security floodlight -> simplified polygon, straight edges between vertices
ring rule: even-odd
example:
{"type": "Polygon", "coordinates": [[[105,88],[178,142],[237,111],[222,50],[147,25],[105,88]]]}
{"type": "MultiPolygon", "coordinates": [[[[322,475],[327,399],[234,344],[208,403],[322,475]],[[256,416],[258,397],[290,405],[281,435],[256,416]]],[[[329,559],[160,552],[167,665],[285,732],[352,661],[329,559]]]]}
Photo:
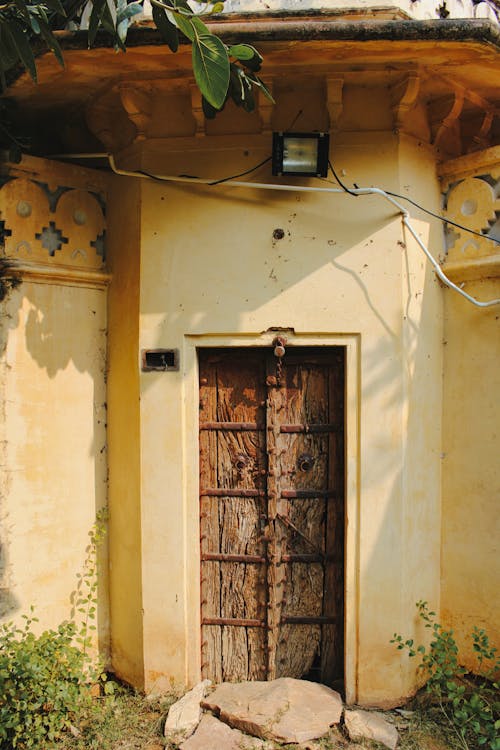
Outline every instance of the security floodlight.
{"type": "Polygon", "coordinates": [[[287,133],[279,132],[273,134],[272,174],[278,176],[285,175],[308,176],[326,177],[328,173],[329,147],[329,135],[325,133],[287,133]]]}

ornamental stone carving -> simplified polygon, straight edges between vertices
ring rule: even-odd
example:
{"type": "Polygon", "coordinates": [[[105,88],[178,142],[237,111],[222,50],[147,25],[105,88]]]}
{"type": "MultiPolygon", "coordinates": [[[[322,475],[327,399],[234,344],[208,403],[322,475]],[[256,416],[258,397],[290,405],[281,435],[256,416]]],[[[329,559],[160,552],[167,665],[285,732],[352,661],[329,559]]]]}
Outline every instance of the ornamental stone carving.
{"type": "Polygon", "coordinates": [[[100,197],[84,190],[60,186],[54,191],[45,184],[28,178],[14,177],[5,183],[0,192],[0,217],[2,229],[3,254],[6,259],[16,261],[102,271],[105,261],[105,234],[106,224],[100,197]]]}
{"type": "Polygon", "coordinates": [[[452,186],[447,197],[447,208],[446,215],[453,221],[477,233],[473,234],[449,225],[450,230],[448,240],[448,261],[454,261],[466,260],[490,255],[498,251],[498,246],[488,238],[492,233],[500,212],[500,201],[497,196],[500,186],[500,181],[495,179],[491,174],[474,177],[467,177],[452,186]]]}

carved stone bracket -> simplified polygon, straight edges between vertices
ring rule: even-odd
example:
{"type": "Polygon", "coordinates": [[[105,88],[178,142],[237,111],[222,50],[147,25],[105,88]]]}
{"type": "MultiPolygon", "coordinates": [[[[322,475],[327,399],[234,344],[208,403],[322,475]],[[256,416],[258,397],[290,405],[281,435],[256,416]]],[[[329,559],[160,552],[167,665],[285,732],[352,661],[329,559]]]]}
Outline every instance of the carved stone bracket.
{"type": "Polygon", "coordinates": [[[453,136],[453,130],[457,124],[463,109],[465,97],[463,91],[459,90],[455,90],[454,94],[436,100],[429,105],[429,115],[432,139],[432,143],[439,147],[448,136],[453,136]]]}
{"type": "Polygon", "coordinates": [[[421,82],[420,77],[416,71],[409,73],[400,81],[392,86],[390,91],[393,117],[393,126],[396,131],[402,127],[404,119],[417,103],[421,82]]]}
{"type": "Polygon", "coordinates": [[[87,125],[89,129],[108,150],[113,150],[115,141],[113,129],[113,117],[107,102],[101,98],[93,101],[87,108],[85,114],[87,125]]]}
{"type": "Polygon", "coordinates": [[[145,140],[147,128],[151,118],[153,102],[150,90],[131,84],[120,84],[119,91],[121,102],[129,118],[136,127],[136,141],[145,140]]]}
{"type": "Polygon", "coordinates": [[[344,79],[341,75],[336,77],[329,77],[326,82],[327,92],[327,105],[330,123],[330,130],[338,130],[339,126],[339,122],[343,108],[343,93],[344,79]]]}
{"type": "Polygon", "coordinates": [[[486,149],[491,145],[489,135],[493,123],[494,115],[493,111],[486,111],[483,116],[481,124],[477,132],[473,135],[471,144],[469,148],[469,152],[473,151],[486,149]]]}
{"type": "Polygon", "coordinates": [[[125,109],[124,101],[128,101],[128,106],[132,113],[138,108],[133,102],[133,95],[129,92],[125,92],[125,86],[121,91],[118,87],[113,86],[90,102],[85,111],[85,117],[89,130],[98,138],[108,151],[117,151],[131,144],[137,136],[144,132],[147,123],[138,111],[135,123],[131,113],[125,109]]]}

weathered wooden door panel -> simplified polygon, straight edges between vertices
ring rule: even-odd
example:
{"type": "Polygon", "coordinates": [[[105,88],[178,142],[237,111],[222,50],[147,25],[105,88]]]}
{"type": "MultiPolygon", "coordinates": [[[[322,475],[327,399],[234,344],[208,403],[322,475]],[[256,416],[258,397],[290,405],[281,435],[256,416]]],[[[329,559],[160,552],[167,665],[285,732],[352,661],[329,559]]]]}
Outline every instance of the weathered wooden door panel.
{"type": "Polygon", "coordinates": [[[200,419],[202,606],[203,676],[216,680],[272,679],[279,676],[308,677],[328,683],[343,676],[343,619],[344,471],[343,448],[344,368],[343,349],[288,349],[279,371],[271,349],[200,351],[200,419]]]}
{"type": "Polygon", "coordinates": [[[266,638],[265,622],[266,588],[265,548],[261,538],[262,516],[265,512],[265,495],[267,464],[265,449],[265,386],[260,358],[252,355],[244,357],[240,351],[232,357],[212,355],[200,359],[200,428],[201,502],[201,590],[203,621],[219,623],[203,625],[203,658],[206,663],[204,670],[214,681],[260,679],[264,677],[266,638]],[[254,626],[242,624],[254,621],[254,626]]]}

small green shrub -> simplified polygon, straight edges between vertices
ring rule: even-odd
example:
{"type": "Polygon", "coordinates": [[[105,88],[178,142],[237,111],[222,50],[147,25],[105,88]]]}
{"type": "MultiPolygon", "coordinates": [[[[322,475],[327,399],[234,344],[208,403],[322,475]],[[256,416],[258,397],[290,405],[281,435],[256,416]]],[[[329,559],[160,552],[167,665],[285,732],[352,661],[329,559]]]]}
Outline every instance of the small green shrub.
{"type": "Polygon", "coordinates": [[[62,623],[56,630],[47,630],[37,637],[30,630],[36,618],[26,616],[24,629],[16,628],[13,623],[4,624],[0,630],[0,749],[39,747],[44,742],[52,742],[70,725],[73,717],[90,694],[86,680],[86,658],[81,649],[72,644],[77,631],[73,622],[62,623]]]}
{"type": "MultiPolygon", "coordinates": [[[[83,571],[78,577],[77,587],[71,598],[73,607],[70,621],[63,622],[54,630],[47,630],[36,636],[31,628],[37,621],[32,607],[30,615],[23,615],[25,622],[21,628],[10,622],[0,626],[0,750],[35,748],[47,748],[69,728],[91,699],[90,686],[100,679],[105,682],[101,664],[89,654],[97,602],[97,560],[98,548],[104,538],[106,517],[103,511],[98,515],[95,525],[89,533],[90,539],[83,571]]],[[[111,692],[113,683],[104,683],[105,692],[111,692]]]]}
{"type": "Polygon", "coordinates": [[[471,674],[460,664],[458,648],[452,630],[447,630],[435,620],[436,613],[429,610],[427,602],[419,601],[416,606],[420,617],[428,628],[433,632],[429,646],[419,645],[415,647],[413,639],[405,639],[396,633],[391,641],[400,650],[406,649],[410,657],[421,656],[419,667],[424,673],[427,680],[426,691],[437,704],[452,727],[465,750],[475,747],[483,747],[492,750],[500,750],[500,687],[496,679],[500,670],[500,660],[497,655],[497,649],[491,646],[485,630],[474,627],[472,634],[473,648],[477,657],[477,674],[471,674]]]}

